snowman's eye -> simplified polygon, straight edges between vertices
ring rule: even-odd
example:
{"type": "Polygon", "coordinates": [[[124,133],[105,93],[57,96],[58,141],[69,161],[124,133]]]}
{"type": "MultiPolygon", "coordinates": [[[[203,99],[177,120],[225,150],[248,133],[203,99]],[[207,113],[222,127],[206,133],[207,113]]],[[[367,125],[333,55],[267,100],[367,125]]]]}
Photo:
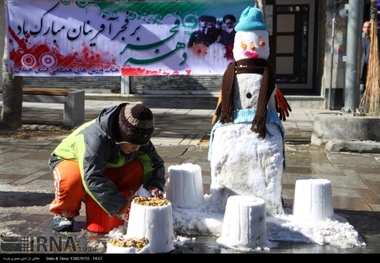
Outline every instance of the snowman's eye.
{"type": "Polygon", "coordinates": [[[266,45],[265,40],[264,42],[263,40],[259,42],[259,45],[262,47],[266,45]]]}
{"type": "Polygon", "coordinates": [[[253,51],[256,49],[255,45],[251,44],[249,48],[252,52],[253,51]]]}
{"type": "Polygon", "coordinates": [[[247,44],[246,43],[242,43],[241,46],[244,50],[245,49],[247,48],[247,44]]]}

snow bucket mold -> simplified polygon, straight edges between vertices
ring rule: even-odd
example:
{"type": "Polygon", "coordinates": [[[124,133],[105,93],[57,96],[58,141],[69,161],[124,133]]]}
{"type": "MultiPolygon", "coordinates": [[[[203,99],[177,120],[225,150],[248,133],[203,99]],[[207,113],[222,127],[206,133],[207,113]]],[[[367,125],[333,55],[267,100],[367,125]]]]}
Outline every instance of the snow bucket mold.
{"type": "Polygon", "coordinates": [[[201,167],[198,165],[190,163],[186,163],[179,165],[173,165],[168,168],[169,176],[168,184],[166,192],[166,198],[174,205],[183,208],[194,208],[199,206],[203,204],[204,200],[204,196],[202,176],[201,167]]]}
{"type": "Polygon", "coordinates": [[[297,180],[295,186],[294,202],[293,207],[293,216],[298,219],[307,220],[311,220],[315,221],[322,220],[333,217],[333,210],[332,189],[330,181],[326,179],[303,179],[301,180],[297,180]]]}
{"type": "Polygon", "coordinates": [[[251,250],[256,248],[265,246],[267,240],[266,215],[266,208],[264,200],[253,196],[242,196],[236,195],[228,197],[223,223],[221,236],[217,239],[217,243],[223,244],[228,247],[246,250],[251,250]]]}

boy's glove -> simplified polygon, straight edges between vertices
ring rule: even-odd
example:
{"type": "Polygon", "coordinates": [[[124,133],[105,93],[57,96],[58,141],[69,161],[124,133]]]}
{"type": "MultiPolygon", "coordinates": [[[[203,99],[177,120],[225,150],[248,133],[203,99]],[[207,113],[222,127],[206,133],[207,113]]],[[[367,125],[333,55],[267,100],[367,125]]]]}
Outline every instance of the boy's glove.
{"type": "Polygon", "coordinates": [[[133,195],[132,195],[123,206],[116,215],[120,220],[128,221],[129,217],[130,208],[132,201],[134,197],[133,195]]]}
{"type": "Polygon", "coordinates": [[[130,213],[130,208],[127,208],[127,209],[124,214],[118,214],[116,215],[118,219],[123,221],[128,222],[130,213]]]}
{"type": "Polygon", "coordinates": [[[163,191],[162,191],[156,187],[152,187],[150,190],[151,195],[152,197],[156,197],[163,198],[164,196],[164,195],[163,191]]]}

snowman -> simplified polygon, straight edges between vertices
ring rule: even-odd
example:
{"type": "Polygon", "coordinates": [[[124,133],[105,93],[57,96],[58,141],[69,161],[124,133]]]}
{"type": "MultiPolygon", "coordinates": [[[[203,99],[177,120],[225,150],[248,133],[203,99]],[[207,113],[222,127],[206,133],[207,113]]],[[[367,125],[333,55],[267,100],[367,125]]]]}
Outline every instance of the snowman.
{"type": "Polygon", "coordinates": [[[285,167],[284,142],[285,135],[281,120],[285,120],[289,115],[290,107],[275,83],[275,75],[272,67],[268,60],[269,52],[269,46],[267,26],[264,22],[261,10],[254,6],[245,9],[242,13],[238,23],[235,28],[236,32],[233,51],[234,61],[229,64],[223,76],[221,91],[213,120],[213,127],[210,134],[209,159],[211,167],[211,182],[210,189],[212,206],[224,212],[228,197],[235,195],[255,196],[264,200],[267,213],[274,215],[284,213],[282,205],[282,174],[285,167]]]}

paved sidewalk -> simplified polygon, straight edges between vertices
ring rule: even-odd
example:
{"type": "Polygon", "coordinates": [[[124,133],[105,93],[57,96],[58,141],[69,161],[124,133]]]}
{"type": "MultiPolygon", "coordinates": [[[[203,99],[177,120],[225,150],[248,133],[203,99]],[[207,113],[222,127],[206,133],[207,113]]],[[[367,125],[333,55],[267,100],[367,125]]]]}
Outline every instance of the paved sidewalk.
{"type": "MultiPolygon", "coordinates": [[[[285,204],[292,206],[296,179],[321,178],[332,181],[334,212],[346,218],[363,237],[368,246],[340,251],[333,247],[308,244],[290,244],[286,243],[270,252],[277,253],[375,253],[380,252],[380,154],[340,153],[331,153],[310,145],[314,116],[324,110],[293,109],[284,124],[286,136],[286,151],[287,169],[283,175],[283,196],[285,204]]],[[[50,153],[63,137],[29,140],[0,138],[0,226],[1,232],[8,231],[24,236],[52,236],[52,216],[49,212],[49,204],[53,198],[53,190],[52,181],[47,162],[50,153]]],[[[201,166],[205,193],[209,193],[210,175],[210,166],[207,158],[209,133],[211,128],[210,122],[213,112],[213,105],[198,103],[184,105],[159,103],[145,103],[150,107],[155,115],[156,125],[153,141],[165,161],[166,167],[183,163],[194,163],[201,166]]],[[[23,129],[54,129],[61,128],[63,105],[57,104],[23,103],[23,129]]],[[[197,242],[181,247],[182,253],[235,253],[221,248],[210,238],[199,238],[197,242]]],[[[95,240],[105,242],[105,236],[85,231],[85,210],[82,206],[81,215],[77,219],[75,238],[84,244],[95,240]]],[[[114,105],[121,101],[85,100],[86,120],[94,119],[103,107],[114,105]]]]}

